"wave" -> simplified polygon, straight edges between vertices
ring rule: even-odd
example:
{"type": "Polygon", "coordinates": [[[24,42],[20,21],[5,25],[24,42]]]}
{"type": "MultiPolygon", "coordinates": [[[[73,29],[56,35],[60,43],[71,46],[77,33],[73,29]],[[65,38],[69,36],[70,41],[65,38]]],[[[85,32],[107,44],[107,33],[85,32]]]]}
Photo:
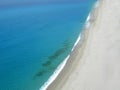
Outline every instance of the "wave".
{"type": "MultiPolygon", "coordinates": [[[[69,54],[65,59],[64,61],[63,59],[63,61],[56,69],[50,77],[42,86],[39,90],[46,90],[50,84],[54,81],[63,69],[65,66],[70,56],[69,54]]],[[[93,9],[92,10],[89,14],[85,22],[85,29],[88,29],[90,27],[91,23],[91,20],[95,17],[92,16],[93,12],[92,11],[96,8],[98,8],[99,4],[99,0],[97,0],[95,4],[94,6],[93,4],[93,9]]],[[[80,33],[72,49],[71,48],[71,52],[74,51],[75,48],[81,39],[81,33],[80,33]]]]}

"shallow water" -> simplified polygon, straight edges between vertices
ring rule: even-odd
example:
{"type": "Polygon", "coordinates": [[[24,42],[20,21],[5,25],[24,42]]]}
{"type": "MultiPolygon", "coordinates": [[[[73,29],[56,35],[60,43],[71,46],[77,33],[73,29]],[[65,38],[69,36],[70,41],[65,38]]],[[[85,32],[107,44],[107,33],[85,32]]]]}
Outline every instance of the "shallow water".
{"type": "Polygon", "coordinates": [[[81,3],[67,4],[53,4],[39,5],[17,6],[6,8],[0,8],[0,90],[38,90],[47,80],[52,74],[56,68],[67,56],[71,51],[71,50],[81,31],[87,17],[95,0],[86,0],[86,2],[82,2],[82,0],[81,1],[81,3]]]}

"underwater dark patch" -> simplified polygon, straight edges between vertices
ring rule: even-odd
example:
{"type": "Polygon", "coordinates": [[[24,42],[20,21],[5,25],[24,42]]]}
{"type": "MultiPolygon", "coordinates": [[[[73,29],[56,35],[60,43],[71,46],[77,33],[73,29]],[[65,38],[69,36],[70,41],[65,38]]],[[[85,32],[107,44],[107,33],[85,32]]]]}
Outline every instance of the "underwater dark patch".
{"type": "Polygon", "coordinates": [[[46,69],[47,70],[42,70],[41,72],[41,70],[36,73],[34,77],[34,78],[42,76],[46,73],[48,73],[46,72],[54,69],[56,68],[51,65],[54,61],[55,60],[61,55],[67,51],[70,45],[70,42],[66,40],[65,42],[64,40],[63,47],[59,49],[54,53],[52,53],[54,54],[48,57],[48,61],[42,64],[42,67],[43,65],[46,69]]]}
{"type": "Polygon", "coordinates": [[[47,72],[44,70],[41,71],[40,69],[39,73],[38,71],[33,78],[34,79],[38,77],[42,76],[47,72]]]}
{"type": "Polygon", "coordinates": [[[43,74],[47,72],[43,70],[41,71],[39,71],[36,75],[36,76],[40,76],[45,75],[43,74]]]}
{"type": "Polygon", "coordinates": [[[59,49],[52,55],[48,57],[48,61],[44,63],[43,62],[43,66],[48,66],[61,55],[64,53],[65,53],[65,50],[66,52],[70,45],[70,42],[66,40],[63,44],[63,47],[59,49]]]}

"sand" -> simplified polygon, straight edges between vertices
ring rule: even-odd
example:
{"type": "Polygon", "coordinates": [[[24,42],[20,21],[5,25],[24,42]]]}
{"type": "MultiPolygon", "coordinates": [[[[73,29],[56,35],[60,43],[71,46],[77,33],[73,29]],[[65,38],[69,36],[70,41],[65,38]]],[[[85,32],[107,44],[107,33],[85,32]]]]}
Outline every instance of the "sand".
{"type": "Polygon", "coordinates": [[[120,0],[100,0],[100,4],[96,11],[94,13],[94,19],[89,29],[84,32],[85,35],[84,42],[81,46],[80,44],[79,46],[80,42],[75,49],[75,51],[73,51],[71,55],[72,55],[65,67],[56,80],[49,86],[47,90],[120,90],[120,0]]]}

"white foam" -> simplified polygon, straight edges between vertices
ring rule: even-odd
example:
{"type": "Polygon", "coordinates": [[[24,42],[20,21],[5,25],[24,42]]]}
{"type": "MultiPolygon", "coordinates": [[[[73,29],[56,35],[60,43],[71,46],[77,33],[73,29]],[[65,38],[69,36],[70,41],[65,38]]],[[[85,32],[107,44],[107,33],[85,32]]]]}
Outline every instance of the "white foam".
{"type": "Polygon", "coordinates": [[[94,8],[98,8],[100,3],[99,4],[99,0],[97,0],[95,4],[94,8]]]}
{"type": "Polygon", "coordinates": [[[70,55],[68,55],[65,59],[57,68],[52,75],[53,76],[49,76],[51,77],[47,80],[48,81],[44,83],[44,85],[38,90],[46,90],[51,83],[55,80],[62,70],[66,64],[68,59],[69,59],[70,55]]]}
{"type": "MultiPolygon", "coordinates": [[[[91,23],[92,20],[90,20],[94,18],[92,15],[92,11],[91,11],[88,16],[85,23],[85,28],[88,29],[90,27],[91,23]]],[[[99,0],[97,0],[93,7],[93,10],[99,7],[99,0]]]]}
{"type": "Polygon", "coordinates": [[[90,23],[91,18],[91,14],[90,12],[86,20],[85,24],[85,28],[88,29],[90,26],[91,21],[90,23]]]}
{"type": "Polygon", "coordinates": [[[86,22],[89,22],[90,20],[91,14],[89,12],[88,18],[87,16],[86,22]]]}
{"type": "Polygon", "coordinates": [[[73,47],[71,51],[73,51],[76,46],[79,42],[81,38],[81,34],[80,34],[73,47]]]}

